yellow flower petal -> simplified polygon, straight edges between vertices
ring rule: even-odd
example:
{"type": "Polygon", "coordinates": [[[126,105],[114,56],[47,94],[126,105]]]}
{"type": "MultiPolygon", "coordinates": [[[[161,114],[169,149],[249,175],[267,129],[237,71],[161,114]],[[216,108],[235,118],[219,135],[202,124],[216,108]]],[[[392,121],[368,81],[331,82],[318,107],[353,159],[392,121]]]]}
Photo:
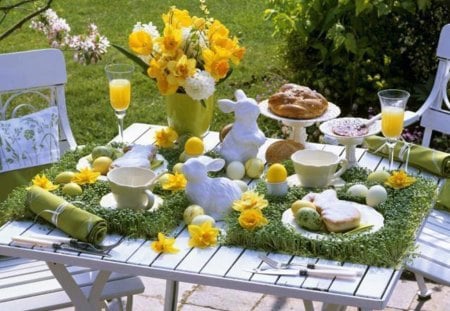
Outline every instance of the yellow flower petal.
{"type": "Polygon", "coordinates": [[[167,127],[160,130],[156,131],[155,135],[156,143],[159,147],[164,148],[169,148],[173,147],[175,142],[178,138],[178,135],[175,130],[169,127],[167,127]]]}
{"type": "Polygon", "coordinates": [[[58,185],[54,185],[44,174],[42,175],[36,175],[32,180],[32,184],[35,186],[37,186],[46,190],[51,191],[56,189],[60,186],[58,185]]]}
{"type": "Polygon", "coordinates": [[[251,191],[247,191],[242,194],[242,195],[240,199],[233,202],[232,208],[237,211],[241,212],[248,209],[262,209],[268,206],[268,202],[265,198],[264,200],[264,195],[259,195],[258,193],[251,191]]]}
{"type": "Polygon", "coordinates": [[[191,247],[195,247],[204,248],[216,245],[219,232],[219,229],[212,226],[211,222],[203,222],[200,226],[196,225],[189,225],[188,230],[191,238],[187,244],[191,247]]]}
{"type": "Polygon", "coordinates": [[[392,174],[387,180],[384,184],[388,186],[395,189],[401,189],[409,186],[415,183],[416,179],[413,177],[407,175],[404,171],[400,170],[401,171],[396,171],[392,173],[392,174]]]}
{"type": "Polygon", "coordinates": [[[158,240],[154,241],[151,243],[151,247],[155,252],[162,253],[176,253],[180,250],[174,246],[175,240],[175,238],[170,238],[166,237],[163,233],[159,232],[158,235],[158,240]]]}
{"type": "Polygon", "coordinates": [[[255,208],[251,209],[243,210],[238,219],[239,223],[240,224],[242,228],[249,230],[254,230],[259,228],[267,224],[268,222],[267,218],[265,218],[260,209],[255,208]]]}
{"type": "Polygon", "coordinates": [[[183,190],[186,187],[187,181],[184,175],[179,173],[174,173],[176,174],[167,174],[167,180],[162,186],[164,190],[168,190],[175,191],[183,190]]]}
{"type": "Polygon", "coordinates": [[[91,184],[95,183],[100,175],[100,173],[98,172],[94,172],[92,169],[88,168],[83,168],[77,173],[75,175],[72,180],[74,182],[80,185],[87,184],[91,184]]]}
{"type": "Polygon", "coordinates": [[[153,48],[153,44],[151,36],[146,32],[142,30],[138,31],[136,31],[130,34],[129,37],[129,46],[132,51],[137,54],[142,55],[150,55],[152,52],[153,48]]]}

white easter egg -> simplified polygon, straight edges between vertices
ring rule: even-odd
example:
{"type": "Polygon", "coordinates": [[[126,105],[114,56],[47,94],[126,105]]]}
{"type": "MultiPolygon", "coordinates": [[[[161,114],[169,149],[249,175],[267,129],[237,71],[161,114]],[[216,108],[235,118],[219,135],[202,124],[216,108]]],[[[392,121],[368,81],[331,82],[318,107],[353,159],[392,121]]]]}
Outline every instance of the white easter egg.
{"type": "Polygon", "coordinates": [[[374,207],[386,201],[387,199],[387,192],[385,188],[383,186],[379,185],[375,185],[370,188],[369,189],[367,193],[366,200],[366,204],[372,207],[374,207]]]}
{"type": "Polygon", "coordinates": [[[356,197],[362,197],[362,198],[366,197],[366,196],[368,192],[368,188],[364,185],[360,184],[356,184],[354,185],[353,185],[347,189],[347,194],[356,197]]]}
{"type": "Polygon", "coordinates": [[[226,169],[226,176],[233,180],[239,180],[243,178],[245,174],[245,168],[243,164],[241,162],[237,161],[231,161],[233,162],[229,163],[226,169]]]}
{"type": "Polygon", "coordinates": [[[204,210],[201,206],[193,204],[189,206],[184,210],[183,217],[184,222],[188,225],[192,222],[194,218],[200,215],[202,215],[204,214],[204,210]]]}
{"type": "Polygon", "coordinates": [[[195,225],[199,226],[203,224],[205,222],[210,222],[213,227],[215,224],[215,220],[211,216],[204,214],[206,215],[199,215],[194,217],[191,222],[191,225],[195,225]]]}
{"type": "Polygon", "coordinates": [[[241,189],[242,193],[247,191],[248,190],[248,186],[244,181],[240,180],[233,180],[239,187],[241,189]]]}

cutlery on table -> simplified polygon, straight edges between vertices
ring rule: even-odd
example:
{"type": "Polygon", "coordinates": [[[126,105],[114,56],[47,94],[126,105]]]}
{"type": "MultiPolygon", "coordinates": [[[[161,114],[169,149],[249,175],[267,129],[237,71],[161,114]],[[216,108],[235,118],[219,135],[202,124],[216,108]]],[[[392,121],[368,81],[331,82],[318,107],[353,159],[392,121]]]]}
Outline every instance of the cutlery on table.
{"type": "Polygon", "coordinates": [[[256,268],[246,271],[258,274],[274,275],[285,276],[300,276],[323,277],[349,278],[359,276],[357,271],[332,270],[306,269],[260,269],[256,268]]]}
{"type": "Polygon", "coordinates": [[[59,242],[46,239],[42,239],[25,236],[14,236],[11,238],[15,243],[25,244],[43,247],[50,247],[56,250],[64,250],[76,252],[81,252],[89,254],[105,256],[111,256],[104,251],[91,249],[92,250],[81,248],[76,247],[65,242],[59,242]]]}
{"type": "Polygon", "coordinates": [[[360,130],[364,128],[367,128],[375,122],[381,118],[381,113],[379,113],[367,121],[360,124],[355,128],[358,130],[360,130]]]}
{"type": "Polygon", "coordinates": [[[112,249],[120,244],[121,240],[109,245],[95,245],[91,243],[77,240],[77,239],[66,237],[55,236],[39,234],[30,234],[29,237],[39,239],[45,240],[52,241],[56,243],[64,243],[77,248],[81,249],[97,251],[106,252],[112,249]]]}
{"type": "MultiPolygon", "coordinates": [[[[344,271],[348,271],[355,274],[356,277],[362,275],[362,271],[340,266],[330,265],[326,265],[310,263],[306,264],[294,263],[285,263],[279,262],[265,255],[261,254],[258,257],[264,262],[272,268],[280,270],[281,269],[289,269],[295,267],[303,267],[311,270],[318,269],[329,270],[344,271]]],[[[264,271],[264,269],[260,269],[258,270],[264,271]]]]}

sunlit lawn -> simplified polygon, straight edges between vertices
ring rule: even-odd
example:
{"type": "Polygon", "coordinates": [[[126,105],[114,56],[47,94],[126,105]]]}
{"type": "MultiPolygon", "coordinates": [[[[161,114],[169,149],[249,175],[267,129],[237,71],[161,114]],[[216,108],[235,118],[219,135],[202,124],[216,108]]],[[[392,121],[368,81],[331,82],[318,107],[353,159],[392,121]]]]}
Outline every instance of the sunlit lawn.
{"type": "MultiPolygon", "coordinates": [[[[250,96],[262,99],[279,87],[285,77],[281,63],[281,56],[279,52],[280,39],[271,36],[273,30],[270,22],[264,20],[265,1],[257,0],[244,1],[238,0],[222,0],[218,1],[208,1],[208,6],[213,17],[219,20],[229,28],[231,32],[239,37],[241,45],[246,47],[247,53],[241,65],[237,67],[229,79],[220,85],[216,93],[216,98],[231,98],[235,89],[241,88],[250,96]]],[[[117,134],[116,121],[108,101],[107,82],[104,72],[104,66],[111,61],[129,61],[114,48],[110,48],[105,58],[99,64],[84,66],[72,62],[70,50],[65,52],[68,75],[66,90],[66,97],[70,120],[78,145],[92,142],[105,143],[117,134]]],[[[113,1],[103,0],[92,1],[88,0],[60,0],[54,1],[53,8],[59,16],[65,18],[71,27],[73,33],[84,32],[86,26],[92,22],[98,26],[101,33],[114,43],[126,46],[128,35],[137,21],[146,23],[151,21],[161,29],[162,24],[161,15],[172,5],[188,10],[194,15],[201,15],[197,1],[191,0],[168,1],[154,0],[113,1]]],[[[165,109],[162,97],[157,90],[154,81],[139,72],[135,72],[133,79],[132,104],[125,119],[125,127],[135,122],[165,124],[165,109]]],[[[0,43],[0,53],[47,47],[46,38],[41,34],[24,27],[0,43]]],[[[230,116],[216,110],[212,129],[217,130],[232,120],[230,116]]],[[[260,125],[270,136],[277,124],[272,121],[260,116],[260,125]]]]}

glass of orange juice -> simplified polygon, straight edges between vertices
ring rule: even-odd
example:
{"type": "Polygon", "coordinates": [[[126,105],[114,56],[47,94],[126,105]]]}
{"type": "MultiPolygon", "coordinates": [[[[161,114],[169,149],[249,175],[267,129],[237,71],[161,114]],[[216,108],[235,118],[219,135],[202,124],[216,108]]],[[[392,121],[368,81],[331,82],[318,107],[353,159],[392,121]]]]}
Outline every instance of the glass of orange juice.
{"type": "Polygon", "coordinates": [[[389,170],[393,169],[394,149],[395,145],[403,130],[403,123],[406,104],[410,96],[409,92],[397,89],[387,89],[378,92],[378,96],[380,101],[382,114],[381,125],[382,133],[387,139],[386,143],[389,149],[389,170]]]}
{"type": "Polygon", "coordinates": [[[134,66],[131,64],[121,64],[110,64],[105,67],[105,71],[109,82],[109,87],[110,103],[113,109],[118,120],[119,134],[121,144],[124,142],[123,133],[123,120],[125,116],[131,100],[131,78],[134,71],[134,66]]]}

